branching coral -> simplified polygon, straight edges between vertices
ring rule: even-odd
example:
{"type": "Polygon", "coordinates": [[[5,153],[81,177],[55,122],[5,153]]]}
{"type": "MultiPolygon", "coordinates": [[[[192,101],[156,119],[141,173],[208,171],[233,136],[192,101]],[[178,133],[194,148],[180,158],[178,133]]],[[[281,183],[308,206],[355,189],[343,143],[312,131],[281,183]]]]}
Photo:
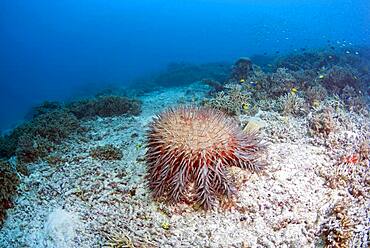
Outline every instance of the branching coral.
{"type": "Polygon", "coordinates": [[[261,155],[264,151],[265,147],[254,133],[244,133],[235,121],[220,111],[208,108],[181,107],[177,109],[170,109],[156,117],[151,125],[148,136],[148,149],[146,156],[148,171],[147,175],[148,185],[155,198],[163,197],[172,202],[177,202],[191,199],[207,210],[214,205],[216,196],[225,196],[230,197],[233,190],[228,177],[227,168],[233,166],[257,172],[263,169],[265,164],[261,159],[261,155]],[[191,193],[196,194],[191,198],[191,193]]]}
{"type": "Polygon", "coordinates": [[[322,228],[322,234],[324,237],[325,242],[327,247],[338,248],[344,248],[349,247],[349,243],[352,236],[351,225],[352,227],[351,221],[348,216],[348,211],[344,202],[342,202],[337,204],[333,207],[332,211],[328,219],[324,224],[322,228]]]}
{"type": "Polygon", "coordinates": [[[306,113],[307,109],[307,106],[304,99],[300,97],[296,94],[289,93],[279,97],[278,101],[280,109],[281,112],[286,115],[292,114],[293,115],[300,115],[306,113]]]}
{"type": "Polygon", "coordinates": [[[366,98],[362,95],[361,91],[357,91],[352,87],[347,85],[343,88],[341,96],[340,94],[340,96],[346,106],[350,111],[354,111],[359,113],[368,114],[369,112],[369,105],[366,100],[366,98]]]}
{"type": "Polygon", "coordinates": [[[238,115],[245,111],[249,109],[250,101],[250,95],[245,92],[242,92],[242,86],[235,84],[229,84],[225,86],[225,90],[217,93],[215,97],[214,97],[203,102],[205,106],[214,108],[219,109],[229,114],[234,115],[238,115]],[[248,108],[244,107],[247,106],[248,108]]]}
{"type": "Polygon", "coordinates": [[[271,74],[270,79],[269,77],[270,84],[269,82],[270,87],[269,91],[269,95],[274,96],[280,96],[283,94],[290,92],[293,87],[296,87],[297,80],[294,77],[286,68],[278,68],[276,72],[271,74]]]}
{"type": "Polygon", "coordinates": [[[313,107],[317,107],[320,103],[322,101],[328,96],[328,92],[327,91],[324,87],[319,84],[309,87],[308,88],[305,92],[306,93],[306,97],[308,101],[313,107]]]}
{"type": "Polygon", "coordinates": [[[319,112],[312,116],[309,120],[309,124],[311,132],[311,134],[326,137],[333,131],[335,130],[335,123],[332,116],[332,110],[330,109],[326,109],[322,112],[319,112]]]}

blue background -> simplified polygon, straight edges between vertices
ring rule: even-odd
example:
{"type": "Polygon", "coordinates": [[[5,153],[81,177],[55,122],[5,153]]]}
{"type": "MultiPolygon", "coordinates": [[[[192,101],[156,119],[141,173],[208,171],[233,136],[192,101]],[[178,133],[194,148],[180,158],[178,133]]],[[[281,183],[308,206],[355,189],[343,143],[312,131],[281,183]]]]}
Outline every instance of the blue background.
{"type": "Polygon", "coordinates": [[[350,42],[357,45],[370,44],[370,0],[283,0],[279,1],[271,0],[246,1],[238,0],[84,0],[66,0],[62,1],[42,0],[1,0],[0,8],[0,129],[8,128],[22,118],[30,107],[45,100],[63,100],[97,86],[108,84],[127,85],[133,78],[162,69],[170,62],[186,62],[195,63],[231,61],[239,57],[262,53],[288,52],[301,47],[312,48],[326,46],[328,41],[350,42]]]}

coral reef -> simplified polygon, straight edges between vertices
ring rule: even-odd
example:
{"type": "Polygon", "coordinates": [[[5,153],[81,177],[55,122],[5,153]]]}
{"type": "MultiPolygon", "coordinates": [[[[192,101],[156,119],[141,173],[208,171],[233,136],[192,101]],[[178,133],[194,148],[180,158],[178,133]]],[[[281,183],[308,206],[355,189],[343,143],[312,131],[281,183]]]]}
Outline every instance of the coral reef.
{"type": "Polygon", "coordinates": [[[110,144],[102,146],[100,146],[95,148],[90,151],[90,156],[94,158],[94,159],[107,160],[121,160],[123,156],[122,151],[120,150],[116,147],[110,144]]]}
{"type": "Polygon", "coordinates": [[[66,108],[72,113],[79,119],[85,118],[89,118],[97,116],[104,117],[108,117],[124,115],[139,115],[141,111],[141,102],[137,100],[126,98],[128,97],[116,96],[102,96],[97,98],[78,101],[67,104],[66,108]]]}
{"type": "Polygon", "coordinates": [[[225,87],[219,82],[215,80],[209,79],[202,79],[201,82],[211,87],[213,89],[208,93],[211,95],[216,93],[225,89],[225,87]]]}
{"type": "Polygon", "coordinates": [[[71,113],[61,110],[56,110],[38,116],[30,122],[25,124],[18,129],[14,130],[14,132],[20,132],[15,153],[19,161],[26,163],[32,162],[40,158],[43,158],[53,151],[55,145],[60,144],[65,139],[71,135],[80,131],[82,131],[80,124],[76,117],[71,113]]]}
{"type": "Polygon", "coordinates": [[[310,130],[312,135],[320,135],[324,137],[327,137],[331,132],[335,130],[335,123],[333,119],[332,113],[332,109],[328,108],[321,112],[318,112],[313,115],[309,120],[309,124],[310,130]]]}
{"type": "Polygon", "coordinates": [[[339,66],[336,65],[334,66],[328,70],[322,79],[322,83],[324,87],[331,91],[335,93],[341,93],[343,89],[347,86],[353,87],[354,88],[358,90],[360,87],[358,76],[354,70],[350,68],[346,68],[339,66]]]}
{"type": "Polygon", "coordinates": [[[204,106],[219,109],[231,115],[238,115],[242,113],[250,110],[250,94],[244,93],[241,91],[242,87],[237,84],[228,84],[224,86],[226,90],[216,93],[214,97],[209,99],[205,99],[203,103],[204,106]]]}
{"type": "Polygon", "coordinates": [[[13,131],[10,135],[0,136],[0,158],[9,158],[15,154],[15,151],[17,146],[17,142],[19,137],[18,133],[17,133],[13,131]]]}
{"type": "Polygon", "coordinates": [[[170,109],[158,116],[151,125],[148,137],[148,149],[146,156],[148,169],[147,178],[149,187],[155,198],[165,197],[169,202],[194,201],[205,209],[211,208],[215,203],[216,196],[225,196],[230,197],[233,190],[226,168],[235,166],[257,172],[263,169],[265,165],[260,156],[264,152],[265,147],[254,133],[244,133],[235,121],[218,110],[203,108],[182,107],[177,109],[170,109]],[[190,192],[195,192],[194,199],[187,199],[190,192]]]}
{"type": "Polygon", "coordinates": [[[149,92],[162,87],[177,87],[187,85],[206,79],[214,80],[220,82],[225,82],[228,78],[230,74],[230,65],[222,63],[212,63],[196,65],[195,64],[179,63],[170,63],[165,70],[158,74],[144,77],[139,79],[135,80],[135,89],[139,88],[145,92],[149,92]]]}
{"type": "Polygon", "coordinates": [[[252,61],[248,58],[239,58],[235,63],[232,68],[231,75],[231,80],[238,83],[239,82],[244,82],[248,77],[250,73],[253,69],[252,65],[252,61]]]}
{"type": "Polygon", "coordinates": [[[341,202],[336,204],[333,208],[331,213],[326,222],[324,223],[321,231],[324,238],[325,243],[326,247],[335,248],[344,248],[349,247],[350,238],[352,237],[352,232],[351,228],[352,226],[351,221],[348,216],[348,211],[346,207],[346,202],[341,202]]]}
{"type": "Polygon", "coordinates": [[[307,105],[304,98],[299,97],[297,94],[289,93],[288,93],[278,98],[279,110],[285,115],[302,115],[306,113],[307,113],[307,105]]]}
{"type": "Polygon", "coordinates": [[[352,87],[348,85],[346,85],[343,89],[342,91],[341,98],[346,106],[348,110],[357,112],[361,113],[365,115],[368,115],[369,111],[368,103],[366,102],[366,98],[362,93],[362,92],[357,90],[357,91],[352,87]]]}
{"type": "Polygon", "coordinates": [[[336,51],[310,51],[276,61],[262,61],[263,67],[255,66],[253,58],[240,67],[214,66],[216,77],[208,75],[197,66],[174,66],[166,77],[161,77],[163,84],[140,91],[143,111],[135,118],[126,118],[127,114],[115,116],[116,108],[108,108],[108,118],[90,118],[97,114],[95,102],[119,93],[115,90],[102,92],[97,98],[65,105],[48,102],[34,109],[32,120],[0,138],[0,155],[7,159],[3,167],[12,182],[20,186],[0,189],[11,192],[10,201],[1,202],[3,217],[5,208],[15,205],[7,214],[6,222],[0,230],[0,243],[5,247],[32,247],[64,245],[68,247],[88,247],[103,246],[126,247],[284,247],[369,247],[369,165],[369,138],[370,128],[368,108],[369,92],[370,50],[359,50],[359,54],[341,54],[336,51]],[[262,170],[265,147],[253,133],[260,132],[263,140],[269,142],[268,157],[269,165],[261,177],[237,167],[244,167],[253,172],[262,170]],[[170,109],[157,116],[149,127],[147,147],[143,147],[145,135],[142,131],[157,112],[171,106],[177,106],[179,102],[195,107],[170,109]],[[205,215],[199,208],[208,209],[217,206],[230,211],[216,211],[205,215]],[[65,119],[57,117],[67,124],[53,122],[55,112],[64,112],[65,119]],[[17,163],[15,152],[22,158],[20,147],[26,155],[24,159],[32,164],[17,163]],[[213,106],[219,110],[196,107],[203,98],[206,106],[213,106]],[[151,193],[158,201],[165,200],[169,203],[182,202],[173,206],[164,202],[153,202],[150,197],[151,193]],[[356,76],[353,82],[346,83],[343,77],[356,76]],[[74,212],[82,219],[77,223],[73,222],[74,212]],[[233,192],[238,192],[238,198],[229,199],[233,192]],[[63,211],[55,211],[55,204],[63,207],[63,211]],[[83,126],[84,135],[76,135],[83,126]],[[164,88],[160,86],[179,86],[175,88],[164,88]],[[68,127],[77,121],[78,126],[68,127]],[[330,80],[337,86],[331,87],[330,80]]]}
{"type": "Polygon", "coordinates": [[[46,101],[42,103],[42,104],[31,109],[30,113],[25,116],[31,118],[29,119],[35,118],[41,115],[54,111],[59,110],[63,108],[63,106],[61,103],[53,101],[46,101]]]}
{"type": "Polygon", "coordinates": [[[328,96],[328,92],[327,91],[322,85],[318,84],[317,85],[311,86],[308,87],[305,93],[306,93],[306,97],[311,106],[316,107],[318,107],[323,100],[328,96]]]}
{"type": "Polygon", "coordinates": [[[12,207],[13,205],[13,198],[17,191],[17,188],[20,182],[16,172],[15,171],[8,162],[1,160],[0,161],[0,227],[1,227],[6,216],[6,210],[12,207]]]}
{"type": "Polygon", "coordinates": [[[49,153],[51,152],[56,144],[60,144],[63,140],[72,134],[82,130],[79,122],[74,115],[62,109],[51,111],[38,115],[34,119],[19,126],[14,129],[11,134],[3,137],[0,141],[0,157],[8,158],[16,154],[20,162],[32,162],[39,158],[45,157],[49,153]]]}
{"type": "Polygon", "coordinates": [[[290,73],[288,69],[284,68],[278,68],[275,72],[270,75],[269,80],[269,86],[270,86],[268,90],[270,92],[269,95],[276,96],[280,96],[283,94],[289,93],[290,92],[292,88],[297,87],[297,81],[293,75],[294,74],[290,73]]]}

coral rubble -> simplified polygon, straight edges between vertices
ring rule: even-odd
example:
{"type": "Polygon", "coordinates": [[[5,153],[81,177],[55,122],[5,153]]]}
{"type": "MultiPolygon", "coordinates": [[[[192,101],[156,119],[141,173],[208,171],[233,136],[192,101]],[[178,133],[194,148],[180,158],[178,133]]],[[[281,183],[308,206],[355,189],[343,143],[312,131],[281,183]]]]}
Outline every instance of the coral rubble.
{"type": "Polygon", "coordinates": [[[90,151],[90,154],[92,158],[103,160],[118,160],[122,159],[123,155],[121,151],[116,147],[110,144],[109,145],[101,146],[95,148],[90,151]]]}

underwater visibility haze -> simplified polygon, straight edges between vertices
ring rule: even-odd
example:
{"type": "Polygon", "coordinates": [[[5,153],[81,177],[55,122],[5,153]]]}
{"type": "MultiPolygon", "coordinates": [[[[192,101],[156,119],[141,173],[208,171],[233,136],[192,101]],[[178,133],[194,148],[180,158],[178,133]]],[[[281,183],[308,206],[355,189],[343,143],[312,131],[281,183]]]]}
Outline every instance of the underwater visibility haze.
{"type": "Polygon", "coordinates": [[[162,0],[121,1],[85,0],[75,1],[25,0],[1,0],[0,8],[0,247],[302,247],[369,247],[370,165],[370,0],[162,0]]]}
{"type": "Polygon", "coordinates": [[[15,1],[5,0],[0,2],[0,29],[1,33],[0,48],[0,80],[1,84],[0,127],[6,129],[15,125],[26,113],[29,108],[46,100],[64,100],[76,95],[112,84],[126,85],[137,77],[164,69],[168,63],[177,62],[196,63],[219,62],[230,62],[241,56],[261,55],[291,52],[295,49],[339,46],[344,42],[359,45],[369,44],[370,3],[365,0],[329,0],[325,1],[313,0],[298,1],[292,0],[277,1],[267,0],[262,1],[244,0],[178,0],[174,1],[156,0],[130,1],[49,1],[45,0],[33,1],[15,1]]]}

